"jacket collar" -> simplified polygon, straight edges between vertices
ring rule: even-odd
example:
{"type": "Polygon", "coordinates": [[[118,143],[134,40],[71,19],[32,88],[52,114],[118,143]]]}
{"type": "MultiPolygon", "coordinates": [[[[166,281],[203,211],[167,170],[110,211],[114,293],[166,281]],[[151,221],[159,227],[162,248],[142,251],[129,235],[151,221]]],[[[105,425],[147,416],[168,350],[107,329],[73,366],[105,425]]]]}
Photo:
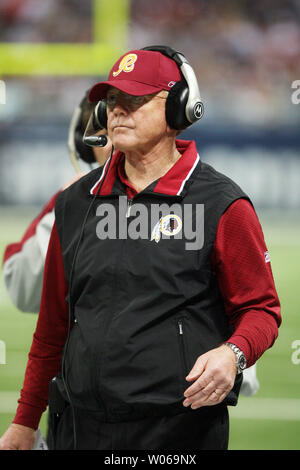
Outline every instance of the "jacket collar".
{"type": "MultiPolygon", "coordinates": [[[[183,195],[187,182],[190,180],[200,160],[194,141],[176,140],[176,147],[182,156],[165,175],[156,181],[154,185],[152,184],[143,191],[148,192],[172,196],[178,196],[183,195]]],[[[101,184],[99,195],[103,196],[112,194],[116,192],[121,193],[118,190],[119,184],[115,184],[118,179],[118,167],[125,155],[118,151],[117,150],[106,162],[98,179],[90,190],[90,195],[96,195],[101,184]]]]}

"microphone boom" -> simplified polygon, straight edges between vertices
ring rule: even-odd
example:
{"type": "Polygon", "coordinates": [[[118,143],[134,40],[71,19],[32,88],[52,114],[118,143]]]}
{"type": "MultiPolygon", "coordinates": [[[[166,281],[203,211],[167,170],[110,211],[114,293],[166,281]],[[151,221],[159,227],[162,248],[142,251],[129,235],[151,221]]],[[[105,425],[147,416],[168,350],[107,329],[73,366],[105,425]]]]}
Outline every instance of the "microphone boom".
{"type": "Polygon", "coordinates": [[[106,136],[105,135],[101,135],[97,136],[98,135],[93,135],[91,136],[84,136],[83,141],[85,144],[93,147],[95,146],[99,147],[103,147],[107,144],[108,140],[106,136]]]}

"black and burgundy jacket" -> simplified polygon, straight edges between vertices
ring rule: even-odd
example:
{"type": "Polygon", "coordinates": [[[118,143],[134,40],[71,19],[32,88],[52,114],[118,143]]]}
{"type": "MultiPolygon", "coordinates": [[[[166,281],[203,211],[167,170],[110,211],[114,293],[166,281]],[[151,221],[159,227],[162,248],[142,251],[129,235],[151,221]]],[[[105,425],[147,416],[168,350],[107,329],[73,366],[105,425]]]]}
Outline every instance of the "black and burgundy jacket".
{"type": "MultiPolygon", "coordinates": [[[[65,362],[68,387],[74,406],[97,412],[100,420],[111,422],[131,420],[146,416],[174,414],[189,411],[182,406],[184,390],[189,386],[185,378],[200,355],[228,340],[232,342],[245,352],[249,367],[274,342],[280,322],[280,307],[259,222],[247,195],[231,180],[200,160],[194,142],[177,141],[177,147],[182,156],[168,173],[131,198],[121,172],[122,154],[116,153],[103,168],[96,169],[59,194],[56,204],[56,219],[48,250],[40,315],[31,350],[19,406],[14,422],[35,426],[46,403],[49,380],[59,371],[67,331],[68,301],[71,305],[72,324],[65,362]],[[197,243],[193,244],[191,233],[200,233],[197,243]],[[227,251],[231,253],[230,261],[226,260],[227,251]]],[[[225,400],[226,404],[237,404],[240,376],[225,400]]]]}
{"type": "MultiPolygon", "coordinates": [[[[65,272],[68,284],[82,226],[93,197],[93,205],[86,220],[75,263],[70,294],[74,321],[66,356],[67,381],[75,405],[98,411],[104,420],[111,421],[134,419],[144,416],[182,412],[183,391],[188,387],[185,378],[199,356],[228,339],[233,332],[226,314],[217,279],[211,271],[211,256],[219,221],[222,215],[235,200],[248,196],[231,180],[200,161],[193,143],[185,144],[185,156],[178,168],[174,166],[170,171],[167,187],[162,179],[156,181],[131,199],[127,199],[126,191],[116,172],[118,155],[110,162],[109,175],[104,182],[106,168],[93,172],[59,196],[56,205],[56,223],[61,245],[65,272]],[[191,241],[192,227],[198,231],[198,243],[191,241]],[[163,207],[164,213],[158,213],[159,206],[163,207]]],[[[226,404],[236,404],[241,377],[237,377],[237,384],[225,400],[226,404]]]]}

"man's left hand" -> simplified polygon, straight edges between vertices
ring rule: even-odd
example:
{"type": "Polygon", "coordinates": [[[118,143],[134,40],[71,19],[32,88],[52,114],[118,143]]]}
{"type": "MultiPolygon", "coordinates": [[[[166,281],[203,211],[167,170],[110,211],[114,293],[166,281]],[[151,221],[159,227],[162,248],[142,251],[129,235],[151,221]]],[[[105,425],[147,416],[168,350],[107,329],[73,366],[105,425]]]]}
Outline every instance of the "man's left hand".
{"type": "Polygon", "coordinates": [[[237,371],[236,364],[236,357],[233,351],[227,345],[222,345],[198,357],[192,369],[186,378],[187,382],[194,382],[184,393],[185,399],[183,403],[184,406],[191,406],[192,410],[204,406],[211,406],[222,402],[226,396],[233,387],[237,371]]]}

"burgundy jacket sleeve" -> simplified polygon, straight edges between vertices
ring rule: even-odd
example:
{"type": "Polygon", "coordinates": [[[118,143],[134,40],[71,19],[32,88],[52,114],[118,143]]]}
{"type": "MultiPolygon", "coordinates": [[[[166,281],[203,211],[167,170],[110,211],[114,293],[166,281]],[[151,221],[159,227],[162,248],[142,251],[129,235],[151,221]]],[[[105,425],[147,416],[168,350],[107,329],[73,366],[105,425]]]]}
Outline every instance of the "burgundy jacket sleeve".
{"type": "Polygon", "coordinates": [[[40,312],[30,351],[22,390],[16,414],[13,422],[37,429],[42,414],[47,406],[50,380],[60,371],[62,352],[67,337],[68,321],[68,306],[66,302],[66,297],[68,288],[65,278],[60,243],[57,231],[56,224],[54,223],[50,239],[45,265],[44,279],[40,312]]]}
{"type": "Polygon", "coordinates": [[[251,366],[274,342],[278,334],[278,328],[281,322],[280,305],[274,282],[269,255],[265,242],[261,226],[253,206],[246,199],[239,199],[228,208],[219,221],[216,239],[212,256],[212,263],[224,301],[226,311],[230,322],[233,326],[235,331],[228,340],[239,347],[247,357],[247,367],[251,366]]]}

